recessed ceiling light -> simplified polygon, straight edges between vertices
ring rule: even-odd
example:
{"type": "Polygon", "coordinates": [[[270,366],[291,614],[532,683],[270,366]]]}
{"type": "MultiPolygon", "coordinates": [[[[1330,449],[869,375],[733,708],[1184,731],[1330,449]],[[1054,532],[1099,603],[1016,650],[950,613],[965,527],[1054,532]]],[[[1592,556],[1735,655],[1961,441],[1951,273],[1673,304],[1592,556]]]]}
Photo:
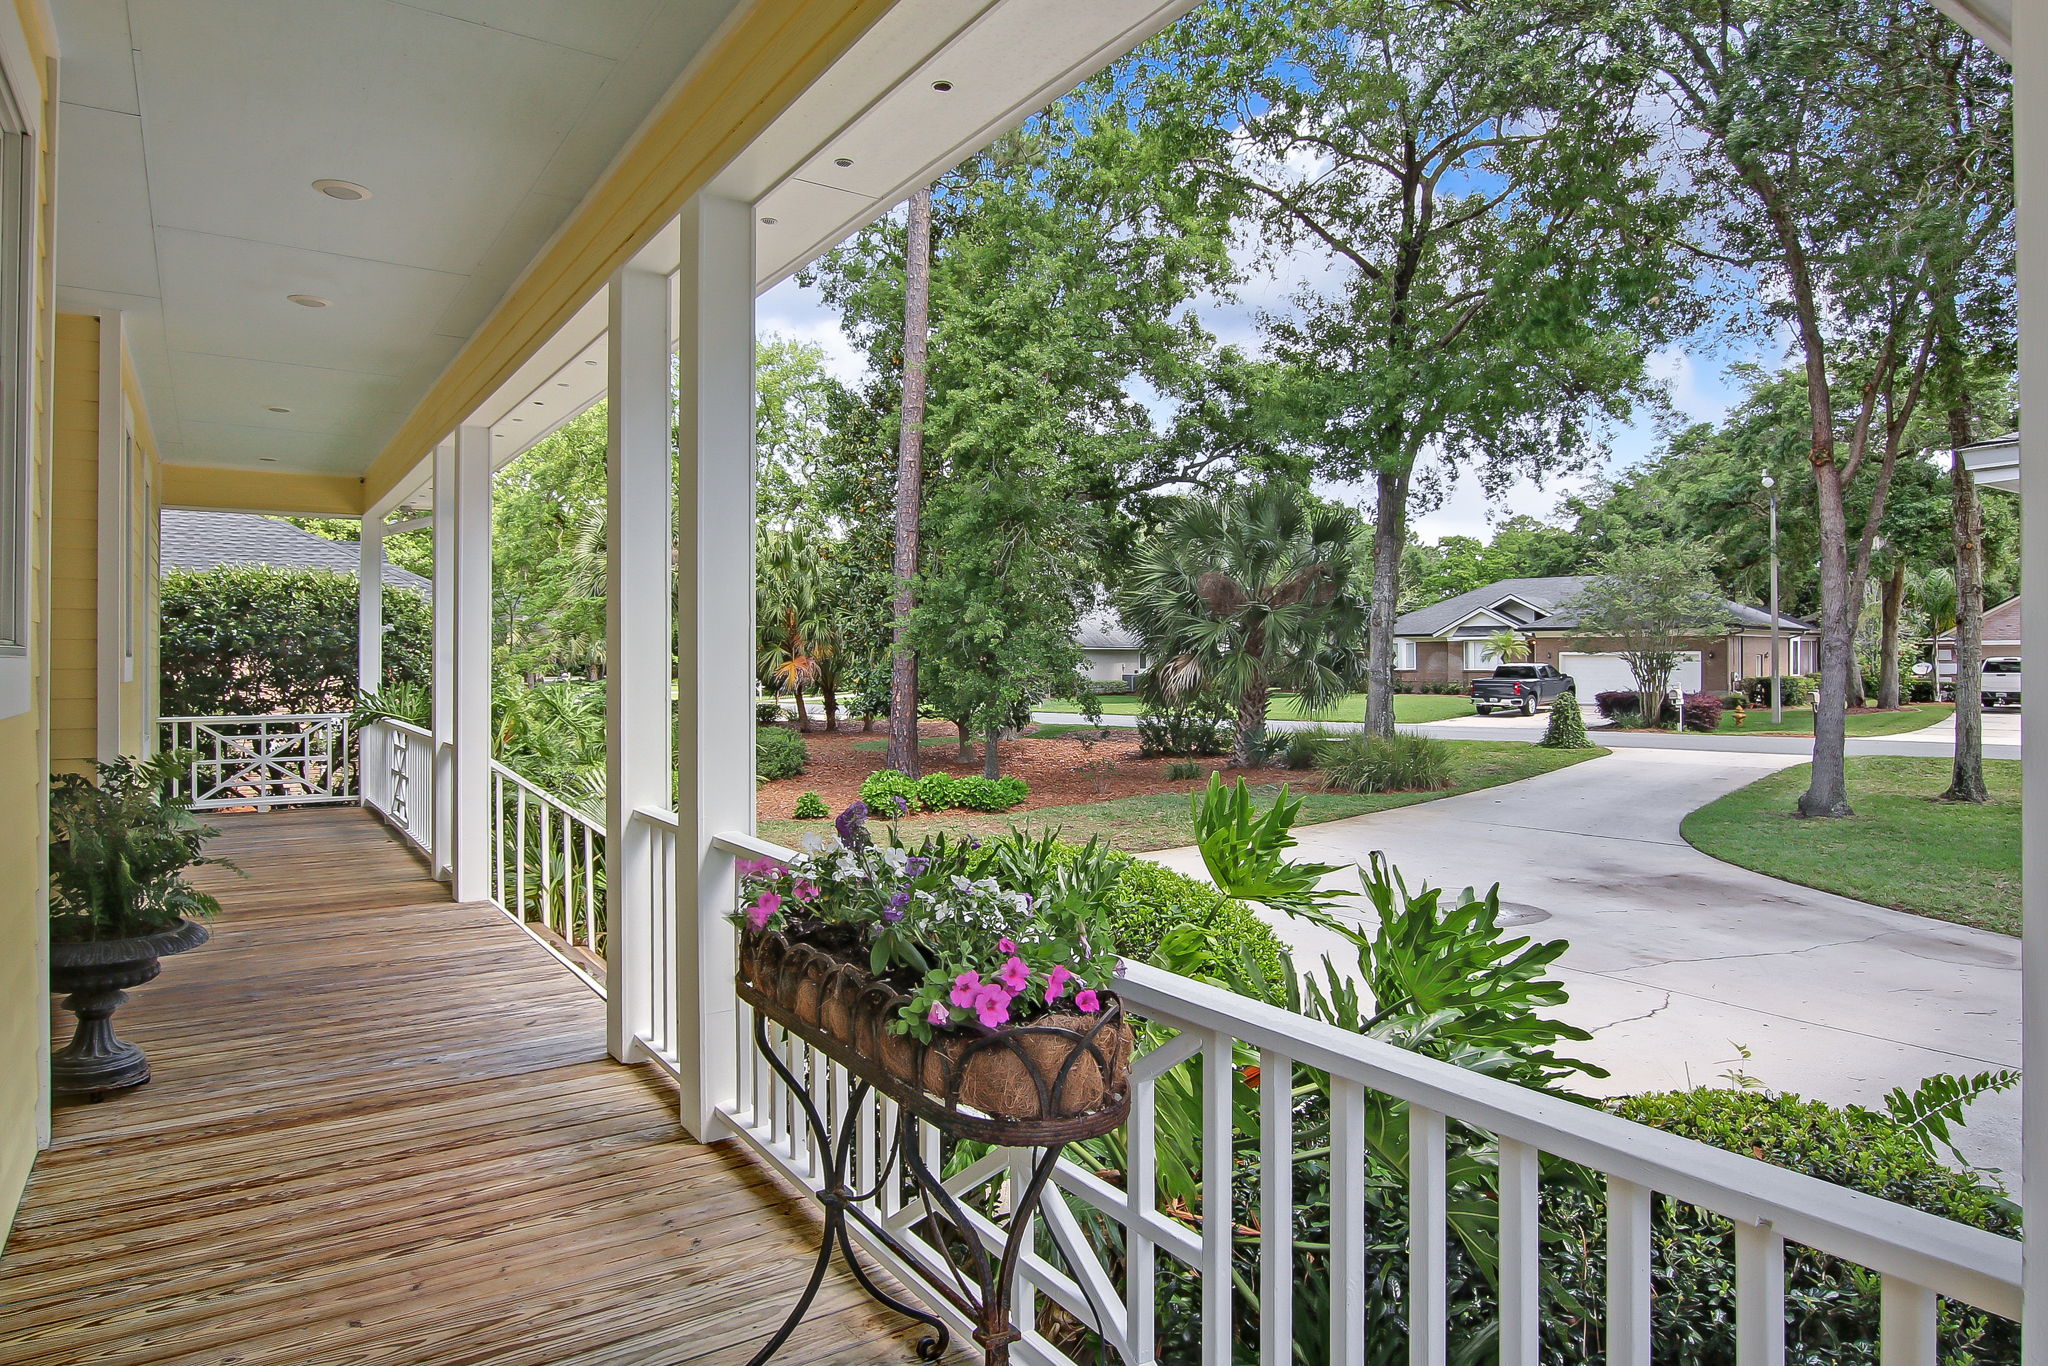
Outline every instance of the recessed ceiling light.
{"type": "Polygon", "coordinates": [[[568,381],[557,381],[557,387],[570,387],[568,381]]]}
{"type": "Polygon", "coordinates": [[[599,364],[598,360],[594,359],[587,359],[584,363],[589,366],[595,366],[599,364]]]}
{"type": "Polygon", "coordinates": [[[775,225],[778,221],[777,217],[769,216],[763,216],[759,221],[764,225],[775,225]]]}
{"type": "Polygon", "coordinates": [[[294,411],[290,408],[285,406],[269,405],[267,411],[278,414],[286,414],[294,411]]]}
{"type": "Polygon", "coordinates": [[[360,184],[338,179],[319,179],[311,183],[313,188],[328,197],[343,201],[355,201],[366,200],[372,197],[372,192],[360,184]]]}
{"type": "Polygon", "coordinates": [[[494,439],[504,439],[507,434],[500,432],[494,432],[493,435],[494,439]]]}
{"type": "Polygon", "coordinates": [[[515,416],[510,419],[514,422],[522,422],[524,421],[523,417],[519,417],[515,416]]]}
{"type": "Polygon", "coordinates": [[[277,457],[259,457],[259,461],[266,463],[277,463],[277,457]]]}
{"type": "Polygon", "coordinates": [[[851,158],[839,157],[834,160],[834,165],[843,168],[849,168],[854,164],[851,158]]]}
{"type": "Polygon", "coordinates": [[[307,308],[324,308],[330,306],[331,301],[325,298],[309,294],[296,293],[286,296],[289,301],[307,308]]]}
{"type": "Polygon", "coordinates": [[[932,83],[932,89],[942,93],[951,91],[953,88],[953,83],[948,80],[937,80],[932,83]]]}

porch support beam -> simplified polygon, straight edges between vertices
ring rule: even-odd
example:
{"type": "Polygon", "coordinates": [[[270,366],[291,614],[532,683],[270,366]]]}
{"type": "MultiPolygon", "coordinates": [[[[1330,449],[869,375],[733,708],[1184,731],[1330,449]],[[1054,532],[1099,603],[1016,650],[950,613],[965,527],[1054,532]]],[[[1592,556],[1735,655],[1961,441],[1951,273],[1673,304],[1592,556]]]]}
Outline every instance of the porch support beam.
{"type": "Polygon", "coordinates": [[[358,580],[358,659],[357,678],[359,691],[373,694],[381,691],[383,664],[382,580],[384,525],[382,519],[365,514],[361,522],[358,580]]]}
{"type": "Polygon", "coordinates": [[[754,693],[754,273],[752,208],[737,200],[700,194],[680,214],[677,513],[678,709],[678,892],[676,1054],[682,1066],[682,1123],[699,1140],[717,1139],[716,1108],[736,1098],[735,935],[725,917],[737,904],[732,860],[711,847],[719,833],[753,833],[755,808],[752,708],[754,693]]]}
{"type": "MultiPolygon", "coordinates": [[[[2019,394],[2048,393],[2048,5],[2021,3],[2012,6],[2012,57],[2015,105],[2019,319],[2019,394]]],[[[2026,1078],[2022,1103],[2022,1194],[2039,1209],[2048,1192],[2048,736],[2037,726],[2023,733],[2023,818],[2022,1063],[2026,1078]]],[[[2023,634],[2048,641],[2048,460],[2042,411],[2022,421],[2020,434],[2023,634]]],[[[2023,1359],[2027,1366],[2048,1366],[2048,1240],[2032,1239],[2026,1244],[2023,1278],[2025,1316],[2023,1359]]]]}
{"type": "Polygon", "coordinates": [[[431,663],[430,681],[434,743],[432,796],[431,863],[435,875],[444,880],[449,876],[453,821],[453,779],[450,761],[455,732],[454,698],[455,694],[454,650],[456,601],[455,446],[453,437],[443,440],[433,451],[433,581],[431,663]]]}
{"type": "Polygon", "coordinates": [[[453,677],[451,752],[452,801],[449,861],[452,894],[458,902],[489,900],[489,838],[495,814],[490,808],[491,718],[491,486],[490,433],[487,427],[466,425],[455,436],[453,507],[454,557],[452,661],[453,677]]]}
{"type": "Polygon", "coordinates": [[[655,925],[657,886],[676,886],[673,843],[655,839],[653,829],[633,815],[637,808],[665,809],[671,801],[673,727],[672,585],[673,424],[671,282],[665,274],[629,264],[612,277],[609,288],[608,364],[606,688],[607,770],[606,840],[608,1041],[612,1056],[623,1063],[644,1059],[634,1041],[658,1036],[654,1008],[655,955],[678,942],[673,927],[655,925]],[[658,856],[672,861],[667,870],[656,867],[658,856]]]}

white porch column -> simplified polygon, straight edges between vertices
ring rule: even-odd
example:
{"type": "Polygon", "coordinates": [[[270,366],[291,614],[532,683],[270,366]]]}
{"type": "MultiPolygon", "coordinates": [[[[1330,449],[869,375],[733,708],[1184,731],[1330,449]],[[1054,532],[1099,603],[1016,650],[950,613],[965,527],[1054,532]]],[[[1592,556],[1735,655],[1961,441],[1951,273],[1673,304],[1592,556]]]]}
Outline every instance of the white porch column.
{"type": "Polygon", "coordinates": [[[455,512],[456,486],[455,443],[451,437],[436,446],[433,456],[433,600],[430,683],[434,742],[432,800],[431,861],[436,877],[448,878],[452,845],[453,778],[451,762],[454,733],[454,649],[457,594],[455,512]]]}
{"type": "Polygon", "coordinates": [[[365,512],[361,525],[358,585],[358,688],[365,693],[381,693],[383,660],[382,581],[384,522],[381,517],[365,512]]]}
{"type": "Polygon", "coordinates": [[[492,605],[491,490],[490,432],[487,427],[464,425],[455,435],[453,517],[454,565],[453,602],[450,850],[448,858],[452,893],[457,901],[489,900],[490,834],[494,813],[490,810],[492,605]]]}
{"type": "Polygon", "coordinates": [[[635,1062],[634,1039],[656,1036],[652,987],[656,946],[674,944],[676,937],[653,924],[655,886],[676,884],[673,867],[658,871],[649,827],[633,819],[635,808],[667,809],[671,795],[673,729],[670,574],[673,502],[670,280],[663,274],[628,264],[610,282],[608,341],[606,902],[608,919],[608,1042],[613,1058],[635,1062]]]}
{"type": "Polygon", "coordinates": [[[751,208],[739,201],[699,195],[681,211],[677,528],[678,658],[678,1035],[675,1046],[683,1071],[682,1121],[698,1139],[716,1138],[715,1107],[731,1101],[736,1083],[735,934],[725,917],[737,902],[731,860],[710,847],[716,834],[754,831],[753,417],[754,279],[751,208]]]}
{"type": "MultiPolygon", "coordinates": [[[[2024,1],[2012,6],[2012,62],[2015,86],[2018,268],[2020,307],[2019,395],[2048,393],[2048,6],[2024,1]]],[[[2022,1000],[2023,1022],[2022,1198],[2036,1213],[2048,1207],[2048,738],[2037,725],[2023,732],[2023,893],[2022,1000]]],[[[2020,467],[2022,521],[2023,631],[2036,640],[2048,640],[2048,434],[2043,431],[2044,413],[2037,411],[2022,416],[2020,467]]],[[[2030,1239],[2026,1245],[2024,1280],[2025,1329],[2023,1359],[2030,1366],[2048,1366],[2048,1240],[2030,1239]]]]}

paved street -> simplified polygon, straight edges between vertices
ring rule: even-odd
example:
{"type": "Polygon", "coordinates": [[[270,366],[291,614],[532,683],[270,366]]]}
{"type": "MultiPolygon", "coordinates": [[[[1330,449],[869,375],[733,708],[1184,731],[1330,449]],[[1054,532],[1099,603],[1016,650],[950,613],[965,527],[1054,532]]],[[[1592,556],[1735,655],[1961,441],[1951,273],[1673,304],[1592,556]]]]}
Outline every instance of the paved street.
{"type": "MultiPolygon", "coordinates": [[[[1384,850],[1411,881],[1453,886],[1501,884],[1503,900],[1546,913],[1527,932],[1571,941],[1560,972],[1573,997],[1565,1014],[1596,1034],[1581,1055],[1612,1070],[1610,1093],[1714,1083],[1736,1068],[1774,1087],[1835,1101],[1875,1102],[1888,1090],[1936,1071],[1970,1072],[2019,1064],[2018,940],[1913,916],[1788,884],[1711,859],[1682,842],[1678,825],[1687,812],[1803,757],[1687,744],[1684,748],[1632,746],[1580,765],[1509,786],[1298,830],[1303,858],[1351,864],[1384,850]]],[[[1966,1144],[1976,1159],[2005,1169],[2017,1183],[2018,1102],[2012,1092],[1977,1106],[1966,1144]]],[[[1150,856],[1200,877],[1200,856],[1185,848],[1150,856]]],[[[1312,953],[1327,948],[1326,937],[1289,923],[1282,933],[1312,953]]],[[[1922,741],[1918,753],[1940,752],[1947,744],[1922,741]]],[[[1513,724],[1489,721],[1482,728],[1503,733],[1513,724]]]]}

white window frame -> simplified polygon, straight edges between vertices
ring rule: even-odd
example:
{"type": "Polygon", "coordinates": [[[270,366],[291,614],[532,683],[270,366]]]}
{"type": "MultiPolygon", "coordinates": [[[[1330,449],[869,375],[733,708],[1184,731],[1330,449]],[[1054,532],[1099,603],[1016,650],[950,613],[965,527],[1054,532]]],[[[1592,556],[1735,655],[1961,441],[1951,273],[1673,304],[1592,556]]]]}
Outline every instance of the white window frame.
{"type": "Polygon", "coordinates": [[[1397,639],[1395,669],[1399,671],[1413,671],[1418,667],[1417,650],[1417,641],[1410,639],[1397,639]]]}
{"type": "Polygon", "coordinates": [[[1489,652],[1489,643],[1485,637],[1466,638],[1463,643],[1463,668],[1467,671],[1477,671],[1489,669],[1497,662],[1489,652]]]}
{"type": "Polygon", "coordinates": [[[32,665],[29,648],[33,620],[31,551],[35,524],[32,412],[35,249],[37,218],[35,129],[16,92],[18,66],[13,62],[0,62],[0,719],[24,713],[30,707],[32,665]]]}

